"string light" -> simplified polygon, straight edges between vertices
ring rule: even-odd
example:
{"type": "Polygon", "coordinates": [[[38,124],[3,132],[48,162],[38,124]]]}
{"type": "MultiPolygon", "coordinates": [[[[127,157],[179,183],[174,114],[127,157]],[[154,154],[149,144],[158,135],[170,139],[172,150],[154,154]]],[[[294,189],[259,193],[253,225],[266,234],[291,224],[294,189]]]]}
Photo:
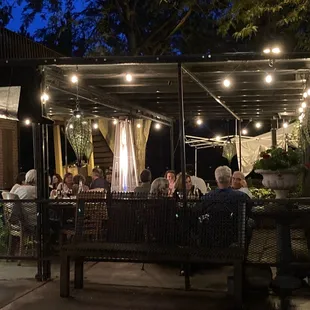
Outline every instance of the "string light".
{"type": "Polygon", "coordinates": [[[161,130],[161,124],[157,123],[155,125],[155,129],[159,130],[160,128],[161,130]]]}
{"type": "Polygon", "coordinates": [[[243,135],[247,135],[248,134],[248,130],[247,129],[243,129],[242,132],[243,135]]]}
{"type": "Polygon", "coordinates": [[[49,100],[49,96],[45,91],[41,96],[41,102],[44,103],[48,101],[49,100]]]}
{"type": "Polygon", "coordinates": [[[266,47],[263,51],[264,54],[268,54],[273,53],[271,54],[276,54],[276,55],[281,53],[281,51],[280,47],[276,46],[275,46],[271,48],[270,47],[266,47]]]}
{"type": "Polygon", "coordinates": [[[302,122],[304,117],[304,114],[301,114],[299,117],[299,121],[302,122]]]}
{"type": "Polygon", "coordinates": [[[304,111],[304,110],[301,106],[299,109],[300,114],[301,113],[305,112],[304,111]]]}
{"type": "Polygon", "coordinates": [[[203,124],[203,123],[202,119],[199,118],[196,120],[196,124],[199,126],[203,124]]]}
{"type": "Polygon", "coordinates": [[[281,52],[280,48],[279,47],[276,47],[272,48],[272,53],[275,54],[280,54],[281,52]]]}
{"type": "Polygon", "coordinates": [[[283,128],[288,128],[288,125],[290,125],[286,122],[283,123],[283,128]]]}
{"type": "Polygon", "coordinates": [[[98,123],[93,123],[93,129],[95,129],[95,130],[99,128],[99,127],[98,123]]]}
{"type": "Polygon", "coordinates": [[[301,106],[304,110],[307,106],[307,103],[306,102],[302,102],[301,106]]]}
{"type": "Polygon", "coordinates": [[[223,84],[224,87],[229,88],[231,86],[231,82],[230,79],[226,79],[228,78],[224,79],[223,84]]]}
{"type": "Polygon", "coordinates": [[[265,48],[263,51],[264,54],[270,54],[271,51],[270,48],[265,48]]]}
{"type": "Polygon", "coordinates": [[[221,137],[220,136],[216,136],[215,139],[216,141],[220,141],[221,139],[221,137]]]}
{"type": "Polygon", "coordinates": [[[262,127],[262,123],[260,122],[256,122],[255,125],[256,128],[259,129],[262,127]]]}
{"type": "Polygon", "coordinates": [[[113,122],[114,125],[117,125],[118,122],[117,119],[114,119],[113,122]]]}
{"type": "Polygon", "coordinates": [[[126,73],[125,78],[126,81],[128,82],[132,82],[133,78],[132,74],[128,73],[126,73]]]}
{"type": "Polygon", "coordinates": [[[25,123],[26,126],[29,126],[31,124],[31,120],[29,119],[25,119],[24,123],[25,123]]]}
{"type": "Polygon", "coordinates": [[[141,124],[139,122],[137,125],[137,128],[141,128],[141,124]]]}
{"type": "Polygon", "coordinates": [[[72,75],[71,77],[71,81],[73,84],[77,84],[78,83],[78,79],[77,75],[72,75]]]}
{"type": "Polygon", "coordinates": [[[307,98],[308,97],[308,93],[306,92],[303,93],[303,98],[307,98]]]}
{"type": "Polygon", "coordinates": [[[270,84],[273,80],[273,78],[271,74],[267,74],[269,75],[266,75],[265,80],[266,83],[270,84]]]}

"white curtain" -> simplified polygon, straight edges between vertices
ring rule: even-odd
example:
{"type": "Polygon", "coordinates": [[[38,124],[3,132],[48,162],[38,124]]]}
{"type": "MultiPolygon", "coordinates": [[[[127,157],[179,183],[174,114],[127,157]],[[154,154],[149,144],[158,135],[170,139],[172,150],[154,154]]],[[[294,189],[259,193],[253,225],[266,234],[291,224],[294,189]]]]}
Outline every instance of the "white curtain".
{"type": "MultiPolygon", "coordinates": [[[[241,149],[241,155],[242,171],[246,176],[253,170],[253,166],[256,160],[258,160],[260,156],[260,153],[266,150],[272,146],[272,142],[271,133],[270,132],[251,138],[242,138],[241,149]]],[[[277,130],[277,143],[278,147],[285,148],[285,140],[287,135],[291,135],[296,124],[293,123],[288,126],[288,128],[281,128],[277,130]]],[[[233,139],[236,144],[238,163],[239,163],[240,154],[239,149],[239,136],[233,139]]]]}
{"type": "Polygon", "coordinates": [[[111,190],[118,192],[132,192],[134,188],[138,186],[138,181],[134,148],[132,130],[132,125],[130,121],[126,120],[123,120],[118,122],[116,126],[114,151],[113,166],[112,177],[111,190]]]}

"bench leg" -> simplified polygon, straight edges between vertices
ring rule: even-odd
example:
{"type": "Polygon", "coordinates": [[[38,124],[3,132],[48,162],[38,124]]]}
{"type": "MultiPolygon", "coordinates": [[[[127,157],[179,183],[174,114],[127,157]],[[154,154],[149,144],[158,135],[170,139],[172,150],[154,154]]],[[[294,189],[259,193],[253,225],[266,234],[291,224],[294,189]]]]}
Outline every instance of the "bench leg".
{"type": "Polygon", "coordinates": [[[65,253],[61,253],[61,259],[60,278],[60,297],[67,298],[65,297],[69,297],[70,289],[70,256],[66,255],[68,254],[64,252],[65,253]]]}
{"type": "Polygon", "coordinates": [[[83,288],[83,284],[84,272],[83,273],[84,262],[83,258],[79,257],[77,257],[75,261],[75,270],[74,287],[77,289],[81,289],[83,288]]]}
{"type": "Polygon", "coordinates": [[[242,309],[243,303],[243,291],[244,273],[243,263],[239,262],[234,264],[234,293],[235,309],[242,309]]]}

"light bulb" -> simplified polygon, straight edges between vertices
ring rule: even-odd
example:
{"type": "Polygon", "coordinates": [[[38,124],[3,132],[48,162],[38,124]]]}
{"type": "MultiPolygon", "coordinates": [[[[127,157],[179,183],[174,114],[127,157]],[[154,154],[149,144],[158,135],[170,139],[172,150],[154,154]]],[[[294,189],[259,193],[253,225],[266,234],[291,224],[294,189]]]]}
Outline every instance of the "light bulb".
{"type": "Polygon", "coordinates": [[[303,113],[304,110],[301,106],[299,109],[299,113],[303,113]]]}
{"type": "Polygon", "coordinates": [[[281,52],[280,48],[279,47],[276,47],[272,48],[272,53],[275,54],[280,54],[281,52]]]}
{"type": "Polygon", "coordinates": [[[256,124],[255,122],[255,127],[258,129],[262,127],[262,123],[261,122],[257,122],[256,124]]]}
{"type": "Polygon", "coordinates": [[[95,130],[99,128],[99,127],[98,123],[93,123],[93,129],[95,129],[95,130]]]}
{"type": "Polygon", "coordinates": [[[268,74],[267,76],[266,74],[265,81],[266,83],[270,84],[273,80],[273,79],[272,75],[268,74]]]}
{"type": "Polygon", "coordinates": [[[247,135],[248,134],[248,130],[247,129],[243,129],[242,132],[243,135],[247,135]]]}
{"type": "Polygon", "coordinates": [[[41,101],[44,103],[49,100],[49,95],[48,94],[44,92],[41,97],[41,101]]]}
{"type": "Polygon", "coordinates": [[[229,88],[231,86],[231,82],[230,79],[225,79],[223,82],[224,87],[229,88]]]}
{"type": "Polygon", "coordinates": [[[25,123],[26,126],[29,126],[31,124],[31,120],[29,119],[25,119],[24,123],[25,123]]]}
{"type": "Polygon", "coordinates": [[[78,79],[77,75],[72,75],[71,78],[71,82],[74,84],[78,83],[78,79]]]}
{"type": "Polygon", "coordinates": [[[127,82],[131,82],[133,79],[133,78],[132,74],[128,73],[125,75],[125,79],[127,82]]]}
{"type": "Polygon", "coordinates": [[[141,128],[141,124],[139,122],[137,125],[137,128],[141,128]]]}
{"type": "Polygon", "coordinates": [[[220,141],[221,139],[221,137],[220,136],[216,136],[215,139],[216,141],[220,141]]]}
{"type": "Polygon", "coordinates": [[[264,54],[270,54],[271,51],[270,48],[265,48],[263,51],[264,54]]]}
{"type": "Polygon", "coordinates": [[[304,117],[304,114],[302,114],[299,116],[299,120],[301,123],[304,117]]]}
{"type": "Polygon", "coordinates": [[[305,109],[307,107],[307,103],[306,102],[302,102],[301,107],[305,109]]]}
{"type": "Polygon", "coordinates": [[[74,125],[73,127],[73,124],[70,124],[69,127],[71,129],[73,129],[74,125]]]}
{"type": "Polygon", "coordinates": [[[196,124],[199,126],[202,125],[203,122],[200,118],[196,120],[196,124]]]}
{"type": "Polygon", "coordinates": [[[157,123],[155,125],[155,129],[159,130],[161,128],[161,124],[157,123]]]}
{"type": "Polygon", "coordinates": [[[81,118],[81,114],[79,113],[78,112],[75,116],[77,117],[75,118],[79,118],[77,119],[81,118]]]}
{"type": "Polygon", "coordinates": [[[307,89],[307,93],[310,97],[310,88],[307,89]]]}
{"type": "Polygon", "coordinates": [[[308,97],[308,93],[306,92],[303,93],[303,98],[307,98],[308,97]]]}
{"type": "Polygon", "coordinates": [[[117,119],[114,119],[113,122],[114,125],[117,125],[118,122],[117,119]]]}
{"type": "Polygon", "coordinates": [[[283,128],[288,128],[288,125],[290,125],[286,122],[283,123],[283,128]]]}

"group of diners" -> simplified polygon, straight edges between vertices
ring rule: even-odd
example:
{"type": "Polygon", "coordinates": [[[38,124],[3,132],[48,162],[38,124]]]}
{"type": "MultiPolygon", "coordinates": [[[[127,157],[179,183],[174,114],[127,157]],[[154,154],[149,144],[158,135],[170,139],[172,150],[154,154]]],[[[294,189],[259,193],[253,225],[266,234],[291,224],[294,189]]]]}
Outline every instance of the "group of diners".
{"type": "MultiPolygon", "coordinates": [[[[50,198],[62,198],[74,196],[83,191],[90,191],[88,190],[97,191],[104,190],[109,191],[111,186],[111,180],[112,174],[109,170],[104,174],[101,168],[94,168],[92,171],[92,176],[86,178],[80,174],[74,175],[71,173],[66,173],[63,178],[58,174],[54,174],[50,180],[49,188],[50,190],[50,198]]],[[[37,198],[37,173],[34,168],[26,173],[20,173],[17,177],[15,184],[10,191],[10,193],[17,195],[19,199],[24,199],[31,200],[37,198]]]]}
{"type": "MultiPolygon", "coordinates": [[[[144,194],[148,193],[155,196],[179,197],[183,195],[182,173],[177,173],[173,170],[167,170],[163,177],[159,177],[152,181],[152,175],[150,170],[146,169],[141,172],[140,178],[141,185],[135,188],[134,192],[144,194]]],[[[245,193],[249,198],[253,198],[247,186],[244,174],[239,171],[235,171],[233,174],[230,168],[226,166],[220,166],[215,171],[215,178],[219,189],[226,189],[230,191],[239,191],[245,193]],[[225,178],[225,187],[222,188],[221,176],[222,174],[229,175],[229,183],[225,178]]],[[[200,198],[209,193],[212,192],[208,182],[207,185],[204,180],[194,175],[194,170],[192,165],[187,165],[185,177],[185,182],[187,198],[200,198]]]]}

